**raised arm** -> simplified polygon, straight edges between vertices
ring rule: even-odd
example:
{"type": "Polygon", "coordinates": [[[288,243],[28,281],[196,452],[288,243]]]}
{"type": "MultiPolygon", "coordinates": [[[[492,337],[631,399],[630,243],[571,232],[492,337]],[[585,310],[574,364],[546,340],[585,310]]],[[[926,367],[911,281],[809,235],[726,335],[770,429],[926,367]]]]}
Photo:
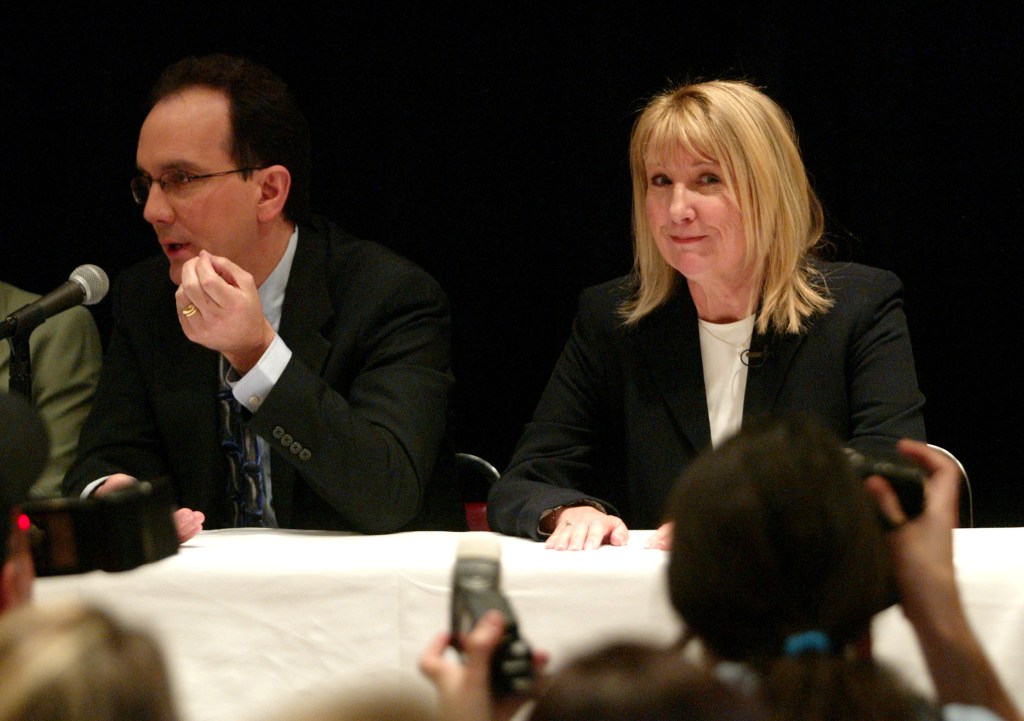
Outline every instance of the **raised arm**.
{"type": "Polygon", "coordinates": [[[943,454],[919,442],[904,440],[899,443],[901,453],[925,467],[930,473],[925,490],[925,507],[920,517],[908,521],[891,486],[878,475],[866,480],[867,489],[876,497],[882,510],[896,528],[891,532],[889,545],[904,612],[915,630],[940,700],[944,704],[970,704],[989,708],[1007,721],[1020,721],[1021,717],[1000,681],[969,625],[962,606],[956,582],[953,558],[952,530],[957,523],[959,471],[955,464],[943,454]]]}

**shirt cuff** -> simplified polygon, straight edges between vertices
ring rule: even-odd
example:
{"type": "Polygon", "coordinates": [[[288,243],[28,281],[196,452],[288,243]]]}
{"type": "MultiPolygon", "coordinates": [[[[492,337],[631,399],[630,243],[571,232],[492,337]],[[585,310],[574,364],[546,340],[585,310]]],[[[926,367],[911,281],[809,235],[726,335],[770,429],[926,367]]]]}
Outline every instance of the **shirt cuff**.
{"type": "Polygon", "coordinates": [[[109,477],[109,475],[95,480],[88,484],[83,490],[80,495],[80,499],[88,499],[94,492],[94,491],[104,484],[109,477]]]}
{"type": "Polygon", "coordinates": [[[279,379],[292,356],[292,352],[278,334],[254,367],[243,376],[239,377],[233,368],[228,371],[227,380],[234,396],[239,403],[253,413],[257,411],[279,379]]]}

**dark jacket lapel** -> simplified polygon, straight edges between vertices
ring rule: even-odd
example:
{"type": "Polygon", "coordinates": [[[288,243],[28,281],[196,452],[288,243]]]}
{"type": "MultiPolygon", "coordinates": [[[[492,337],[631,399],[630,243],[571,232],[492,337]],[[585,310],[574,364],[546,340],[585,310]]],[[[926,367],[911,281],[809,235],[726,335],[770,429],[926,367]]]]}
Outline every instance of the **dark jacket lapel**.
{"type": "Polygon", "coordinates": [[[805,334],[779,334],[769,331],[766,335],[755,332],[747,358],[748,372],[744,401],[743,419],[745,424],[748,420],[773,411],[795,353],[805,338],[805,334]]]}
{"type": "MultiPolygon", "coordinates": [[[[680,288],[671,300],[642,321],[638,329],[638,342],[642,356],[681,431],[697,450],[711,446],[710,430],[696,310],[686,288],[680,288]]],[[[770,331],[766,334],[755,333],[747,357],[748,375],[744,399],[744,421],[772,411],[785,381],[791,363],[806,334],[777,334],[770,331]]]]}
{"type": "Polygon", "coordinates": [[[320,332],[334,314],[327,287],[325,239],[312,226],[302,225],[299,232],[297,248],[286,288],[279,333],[294,355],[313,371],[319,373],[330,349],[330,343],[320,332]]]}
{"type": "MultiPolygon", "coordinates": [[[[321,331],[334,314],[327,288],[327,263],[325,238],[311,226],[301,225],[296,250],[285,291],[279,334],[292,352],[293,357],[315,373],[321,373],[331,346],[321,331]]],[[[271,464],[274,504],[279,523],[287,525],[292,522],[294,508],[296,472],[288,462],[275,462],[272,455],[271,464]]]]}
{"type": "Polygon", "coordinates": [[[641,321],[638,328],[638,343],[641,355],[681,432],[696,450],[708,447],[711,441],[696,311],[688,292],[680,287],[672,299],[641,321]]]}

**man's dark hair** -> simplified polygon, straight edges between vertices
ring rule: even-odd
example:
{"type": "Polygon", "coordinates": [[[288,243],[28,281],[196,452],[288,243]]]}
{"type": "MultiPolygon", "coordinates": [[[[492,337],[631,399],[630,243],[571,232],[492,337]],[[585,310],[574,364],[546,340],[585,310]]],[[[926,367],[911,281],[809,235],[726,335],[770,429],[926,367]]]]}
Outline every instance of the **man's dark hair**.
{"type": "Polygon", "coordinates": [[[151,91],[151,107],[169,96],[193,87],[205,87],[224,92],[229,100],[232,131],[232,156],[239,167],[282,165],[291,173],[291,187],[283,212],[287,219],[297,222],[306,220],[310,213],[309,189],[311,169],[310,136],[308,125],[284,82],[267,68],[243,58],[224,54],[215,54],[201,57],[189,57],[179,61],[165,69],[151,91]]]}
{"type": "Polygon", "coordinates": [[[679,721],[760,721],[767,718],[755,701],[711,675],[709,671],[686,662],[678,651],[632,643],[614,643],[573,661],[551,678],[530,717],[534,721],[679,721]]]}

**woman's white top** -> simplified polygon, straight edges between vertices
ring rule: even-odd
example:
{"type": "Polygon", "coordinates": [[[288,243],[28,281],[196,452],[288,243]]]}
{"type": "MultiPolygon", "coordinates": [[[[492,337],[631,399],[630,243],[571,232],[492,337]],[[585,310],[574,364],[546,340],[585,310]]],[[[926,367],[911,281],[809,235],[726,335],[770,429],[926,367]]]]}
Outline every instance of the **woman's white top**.
{"type": "Polygon", "coordinates": [[[711,434],[712,446],[716,447],[739,430],[741,425],[748,367],[743,361],[743,352],[749,349],[756,316],[751,316],[731,323],[717,324],[698,319],[700,344],[711,434]]]}

